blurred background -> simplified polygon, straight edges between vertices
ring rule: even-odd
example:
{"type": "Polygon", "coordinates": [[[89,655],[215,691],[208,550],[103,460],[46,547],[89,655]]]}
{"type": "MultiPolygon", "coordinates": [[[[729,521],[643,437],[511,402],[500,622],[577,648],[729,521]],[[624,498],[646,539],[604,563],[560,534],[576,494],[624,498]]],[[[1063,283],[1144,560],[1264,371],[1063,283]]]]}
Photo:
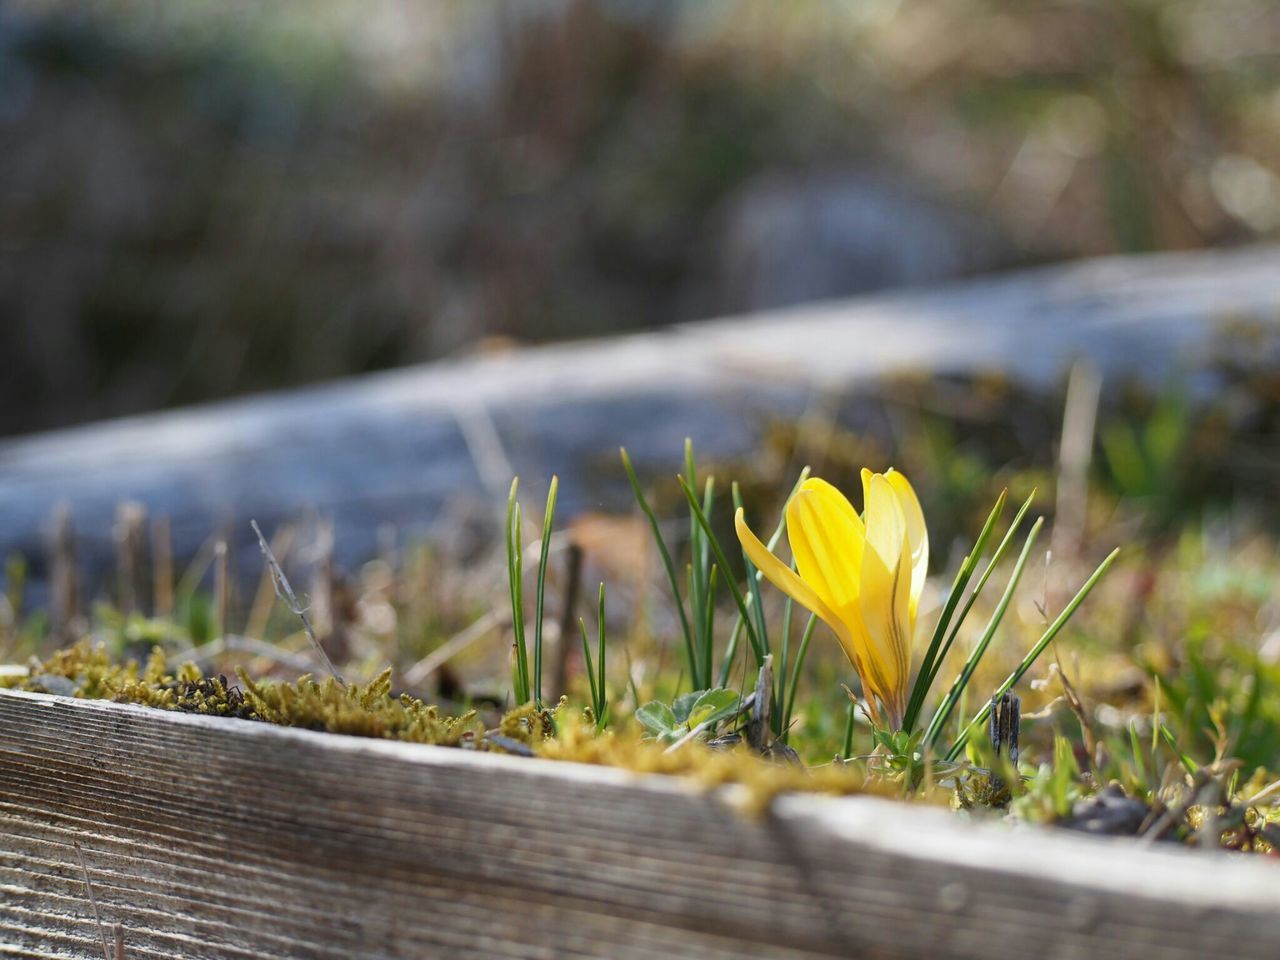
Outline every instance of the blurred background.
{"type": "MultiPolygon", "coordinates": [[[[632,705],[678,688],[675,609],[616,451],[625,443],[676,558],[695,555],[686,501],[671,474],[720,478],[708,526],[731,545],[734,496],[754,520],[776,517],[801,465],[853,492],[863,465],[904,469],[926,506],[937,582],[944,589],[1003,489],[1018,503],[1035,491],[1053,534],[1017,602],[985,689],[990,690],[1113,546],[1125,548],[1116,569],[1073,626],[1067,669],[1113,733],[1167,705],[1198,757],[1212,756],[1220,702],[1235,711],[1239,758],[1278,769],[1280,684],[1280,54],[1280,5],[1272,0],[689,0],[310,0],[0,1],[0,437],[534,343],[594,337],[1103,255],[1256,246],[1233,256],[1111,262],[910,298],[683,329],[673,337],[455,364],[450,369],[0,445],[0,665],[89,636],[119,657],[145,658],[155,644],[212,672],[293,675],[314,668],[309,641],[276,593],[248,521],[257,520],[307,602],[319,636],[349,677],[373,677],[390,662],[406,689],[455,703],[504,702],[511,649],[506,550],[496,542],[512,474],[520,474],[527,545],[536,543],[551,473],[562,479],[548,559],[558,690],[582,684],[574,620],[607,580],[609,630],[623,648],[632,705]]],[[[828,759],[843,741],[847,663],[824,641],[808,663],[816,682],[795,742],[828,759]]],[[[1049,672],[1023,691],[1029,709],[1053,708],[1049,672]]]]}
{"type": "Polygon", "coordinates": [[[992,0],[820,2],[559,0],[523,3],[301,0],[162,3],[10,1],[0,6],[0,434],[12,434],[532,341],[603,334],[1086,255],[1255,243],[1280,235],[1280,5],[1257,0],[992,0]]]}

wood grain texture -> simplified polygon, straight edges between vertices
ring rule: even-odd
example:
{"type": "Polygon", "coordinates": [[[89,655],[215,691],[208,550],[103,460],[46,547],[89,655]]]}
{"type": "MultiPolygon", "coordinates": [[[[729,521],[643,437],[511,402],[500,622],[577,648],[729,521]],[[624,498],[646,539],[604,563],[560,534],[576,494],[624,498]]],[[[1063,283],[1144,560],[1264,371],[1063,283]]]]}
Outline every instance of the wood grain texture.
{"type": "Polygon", "coordinates": [[[870,799],[784,798],[767,819],[749,819],[734,810],[726,793],[709,794],[679,781],[596,768],[352,738],[30,694],[0,692],[0,957],[100,958],[101,950],[73,842],[82,846],[105,924],[123,923],[129,958],[274,958],[561,957],[1008,958],[1274,958],[1280,938],[1280,874],[1272,864],[1215,854],[1143,849],[1129,843],[963,823],[948,813],[870,799]]]}

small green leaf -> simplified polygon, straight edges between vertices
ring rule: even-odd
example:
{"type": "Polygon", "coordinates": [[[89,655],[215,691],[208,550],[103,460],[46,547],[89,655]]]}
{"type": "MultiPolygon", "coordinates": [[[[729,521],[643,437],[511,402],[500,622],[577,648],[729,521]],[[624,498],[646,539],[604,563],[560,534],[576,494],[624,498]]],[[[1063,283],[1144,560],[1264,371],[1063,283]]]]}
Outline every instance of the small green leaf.
{"type": "Polygon", "coordinates": [[[1080,772],[1071,742],[1061,735],[1055,736],[1054,753],[1054,762],[1050,784],[1050,797],[1054,814],[1060,818],[1067,816],[1071,811],[1075,796],[1074,784],[1079,780],[1080,772]]]}
{"type": "Polygon", "coordinates": [[[659,701],[651,701],[638,709],[635,714],[636,719],[651,733],[657,736],[671,733],[679,726],[679,722],[669,706],[659,701]]]}
{"type": "Polygon", "coordinates": [[[689,719],[692,710],[702,696],[709,691],[701,690],[694,690],[680,696],[673,701],[671,707],[677,724],[685,724],[689,719]]]}
{"type": "Polygon", "coordinates": [[[736,692],[726,689],[714,689],[705,692],[694,705],[687,718],[687,724],[691,729],[706,723],[714,723],[728,718],[739,712],[740,698],[736,692]]]}
{"type": "Polygon", "coordinates": [[[1198,770],[1198,766],[1180,747],[1176,738],[1166,725],[1162,721],[1158,728],[1160,734],[1188,774],[1194,777],[1198,770]]]}
{"type": "Polygon", "coordinates": [[[895,755],[899,752],[892,732],[886,729],[874,728],[872,730],[873,741],[891,755],[895,755]]]}
{"type": "Polygon", "coordinates": [[[703,692],[696,701],[696,707],[702,707],[710,705],[717,709],[729,706],[736,703],[738,699],[738,692],[724,688],[715,688],[703,692]]]}
{"type": "Polygon", "coordinates": [[[873,729],[873,740],[891,757],[911,761],[918,752],[923,736],[923,731],[909,732],[905,730],[893,731],[886,729],[873,729]]]}

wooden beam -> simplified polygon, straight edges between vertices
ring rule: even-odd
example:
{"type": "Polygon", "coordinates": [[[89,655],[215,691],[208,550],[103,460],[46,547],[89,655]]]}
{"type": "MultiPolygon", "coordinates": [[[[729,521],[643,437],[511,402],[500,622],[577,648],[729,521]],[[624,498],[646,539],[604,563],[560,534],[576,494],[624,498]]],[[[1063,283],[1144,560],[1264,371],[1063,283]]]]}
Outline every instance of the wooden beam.
{"type": "Polygon", "coordinates": [[[102,947],[73,843],[80,842],[104,925],[122,924],[128,958],[322,958],[336,960],[433,957],[786,958],[1089,958],[1273,958],[1280,939],[1280,889],[1273,864],[1225,855],[1166,850],[1047,831],[972,824],[943,811],[872,799],[783,798],[763,820],[736,811],[731,790],[708,793],[686,782],[585,766],[338,736],[91,701],[0,691],[0,957],[96,958],[102,947]]]}
{"type": "Polygon", "coordinates": [[[1109,259],[1031,270],[920,291],[892,293],[673,327],[637,335],[473,357],[386,373],[330,385],[167,412],[0,442],[0,557],[22,551],[33,561],[33,585],[40,587],[54,508],[67,503],[78,531],[86,597],[109,580],[114,554],[111,532],[118,503],[131,500],[170,520],[174,560],[182,565],[228,523],[237,533],[239,570],[260,570],[247,523],[255,517],[270,536],[276,524],[318,513],[333,523],[337,561],[351,568],[376,555],[379,526],[395,524],[406,541],[431,534],[442,517],[464,505],[499,517],[513,471],[523,476],[522,488],[538,503],[552,473],[560,473],[562,518],[584,508],[628,509],[631,501],[615,453],[625,443],[639,469],[671,471],[687,435],[709,456],[734,456],[753,450],[770,418],[798,417],[816,397],[870,386],[878,377],[903,371],[1002,372],[1031,383],[1054,383],[1078,357],[1090,357],[1105,378],[1131,374],[1158,383],[1183,361],[1201,357],[1219,342],[1223,323],[1245,320],[1280,327],[1280,247],[1109,259]]]}

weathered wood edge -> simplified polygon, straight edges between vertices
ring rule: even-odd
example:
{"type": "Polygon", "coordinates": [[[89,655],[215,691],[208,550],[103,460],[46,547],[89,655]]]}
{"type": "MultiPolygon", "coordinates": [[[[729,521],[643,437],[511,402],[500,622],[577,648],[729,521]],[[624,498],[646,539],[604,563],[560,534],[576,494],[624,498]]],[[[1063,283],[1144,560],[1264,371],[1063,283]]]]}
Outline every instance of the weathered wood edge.
{"type": "Polygon", "coordinates": [[[0,712],[0,955],[48,958],[101,956],[72,841],[84,847],[104,921],[124,923],[131,957],[306,957],[553,956],[1024,957],[1028,950],[1052,957],[1122,958],[1153,948],[1163,957],[1273,957],[1280,938],[1280,876],[1272,865],[1225,855],[1144,849],[1128,842],[964,823],[946,812],[868,798],[785,797],[763,821],[735,812],[731,793],[709,794],[689,782],[601,768],[352,738],[105,703],[2,691],[0,712]]]}

